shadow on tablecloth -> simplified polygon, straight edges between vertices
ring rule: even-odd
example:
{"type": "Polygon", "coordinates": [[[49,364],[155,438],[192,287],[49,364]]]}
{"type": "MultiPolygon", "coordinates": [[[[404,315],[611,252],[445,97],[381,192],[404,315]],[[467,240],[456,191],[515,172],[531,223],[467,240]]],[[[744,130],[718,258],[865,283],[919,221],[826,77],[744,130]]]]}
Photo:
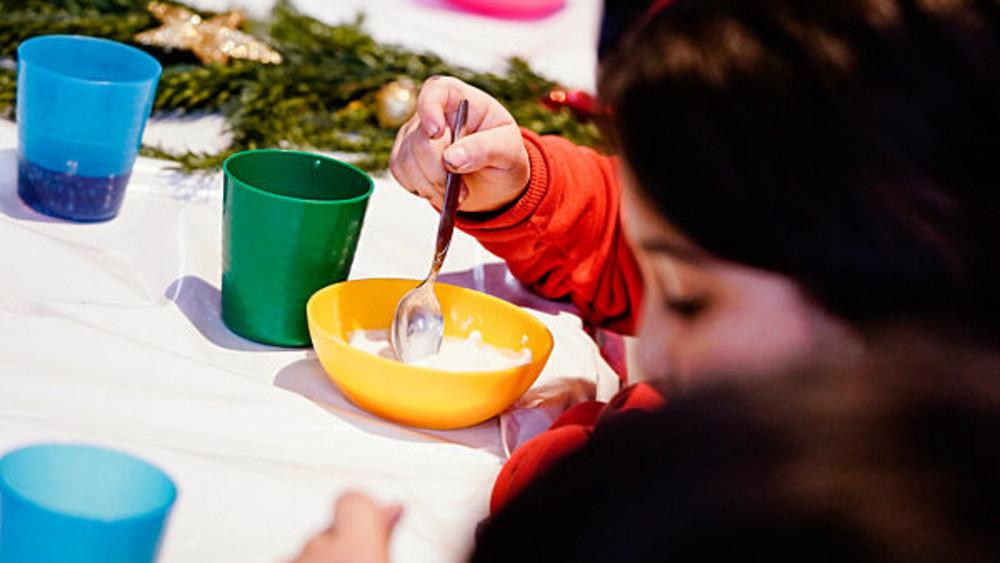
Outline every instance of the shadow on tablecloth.
{"type": "Polygon", "coordinates": [[[439,276],[437,281],[478,291],[504,300],[517,306],[533,309],[544,313],[555,314],[562,312],[577,314],[576,306],[568,302],[550,300],[535,293],[513,276],[505,264],[494,262],[480,265],[465,271],[444,273],[439,276]]]}
{"type": "Polygon", "coordinates": [[[239,336],[228,329],[221,318],[221,290],[198,276],[186,275],[175,279],[168,287],[164,294],[167,299],[172,301],[204,338],[217,346],[231,350],[263,352],[289,349],[257,343],[239,336]]]}
{"type": "Polygon", "coordinates": [[[495,418],[472,427],[448,431],[432,431],[409,427],[387,421],[370,414],[352,403],[327,376],[314,352],[309,350],[306,359],[295,361],[279,371],[274,380],[274,385],[302,396],[346,422],[367,433],[401,441],[422,442],[447,442],[482,450],[499,456],[501,451],[498,427],[495,418]]]}

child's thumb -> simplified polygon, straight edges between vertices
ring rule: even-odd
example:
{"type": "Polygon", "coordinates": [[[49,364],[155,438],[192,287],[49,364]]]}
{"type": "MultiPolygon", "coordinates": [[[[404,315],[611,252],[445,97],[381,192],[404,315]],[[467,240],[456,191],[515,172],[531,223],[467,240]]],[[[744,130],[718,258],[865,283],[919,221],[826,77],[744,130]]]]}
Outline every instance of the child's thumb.
{"type": "Polygon", "coordinates": [[[518,129],[497,128],[480,131],[462,138],[448,147],[443,153],[446,168],[456,173],[472,173],[487,167],[500,168],[506,168],[522,151],[523,142],[518,129]]]}

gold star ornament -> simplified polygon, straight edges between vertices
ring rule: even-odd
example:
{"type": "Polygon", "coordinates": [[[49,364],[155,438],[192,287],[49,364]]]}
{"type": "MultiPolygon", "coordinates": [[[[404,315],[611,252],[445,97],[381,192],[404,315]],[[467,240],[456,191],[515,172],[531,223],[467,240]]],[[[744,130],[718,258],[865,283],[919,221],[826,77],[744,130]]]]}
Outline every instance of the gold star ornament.
{"type": "Polygon", "coordinates": [[[264,43],[237,29],[246,17],[237,10],[223,13],[206,20],[183,7],[156,2],[151,2],[147,9],[162,23],[160,27],[143,32],[135,36],[135,40],[140,44],[170,49],[182,49],[192,51],[202,63],[226,63],[231,58],[262,62],[268,64],[279,64],[283,61],[281,55],[264,43]]]}

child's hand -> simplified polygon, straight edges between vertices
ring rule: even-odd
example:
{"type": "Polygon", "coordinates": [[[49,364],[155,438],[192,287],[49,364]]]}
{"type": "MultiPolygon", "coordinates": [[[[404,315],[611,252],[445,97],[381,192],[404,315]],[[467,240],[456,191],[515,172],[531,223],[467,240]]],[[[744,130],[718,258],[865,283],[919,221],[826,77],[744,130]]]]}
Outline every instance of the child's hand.
{"type": "Polygon", "coordinates": [[[402,507],[398,506],[380,507],[367,496],[356,493],[346,493],[339,498],[336,504],[334,520],[330,526],[315,536],[305,545],[301,554],[291,563],[389,563],[389,542],[391,534],[402,513],[402,507]]]}
{"type": "Polygon", "coordinates": [[[459,209],[470,212],[495,210],[515,200],[525,190],[530,174],[529,159],[518,127],[510,113],[495,99],[484,92],[457,79],[448,77],[433,77],[424,82],[418,97],[416,114],[399,130],[390,158],[390,170],[398,182],[406,189],[429,200],[439,210],[442,205],[447,170],[464,174],[459,209]],[[469,111],[466,126],[461,139],[451,145],[452,127],[461,98],[469,99],[469,111]]]}

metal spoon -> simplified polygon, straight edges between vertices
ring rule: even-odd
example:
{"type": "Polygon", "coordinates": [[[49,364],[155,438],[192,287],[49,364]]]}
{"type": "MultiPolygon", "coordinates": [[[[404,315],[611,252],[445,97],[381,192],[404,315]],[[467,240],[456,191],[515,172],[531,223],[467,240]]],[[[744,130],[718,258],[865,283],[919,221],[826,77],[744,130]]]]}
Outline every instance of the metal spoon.
{"type": "MultiPolygon", "coordinates": [[[[444,325],[442,309],[432,290],[449,249],[456,219],[460,186],[460,174],[448,172],[446,178],[446,186],[437,235],[436,250],[431,269],[426,279],[414,289],[405,294],[398,304],[390,332],[390,341],[398,359],[406,363],[411,363],[425,357],[437,354],[440,349],[443,337],[444,325]]],[[[468,103],[464,98],[459,106],[452,138],[453,143],[458,140],[467,117],[468,103]]]]}

